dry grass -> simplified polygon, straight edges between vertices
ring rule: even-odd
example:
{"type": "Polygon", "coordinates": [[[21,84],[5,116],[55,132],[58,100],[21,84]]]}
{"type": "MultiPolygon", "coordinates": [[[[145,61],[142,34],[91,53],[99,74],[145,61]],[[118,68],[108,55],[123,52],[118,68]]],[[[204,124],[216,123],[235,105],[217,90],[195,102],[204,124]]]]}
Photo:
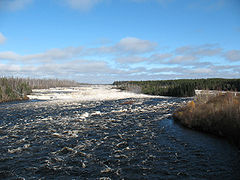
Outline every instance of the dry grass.
{"type": "Polygon", "coordinates": [[[228,92],[224,94],[218,93],[220,94],[214,95],[198,96],[195,101],[192,101],[185,106],[177,110],[173,115],[174,119],[178,121],[187,127],[196,129],[211,133],[225,137],[240,147],[240,96],[235,93],[228,92]]]}

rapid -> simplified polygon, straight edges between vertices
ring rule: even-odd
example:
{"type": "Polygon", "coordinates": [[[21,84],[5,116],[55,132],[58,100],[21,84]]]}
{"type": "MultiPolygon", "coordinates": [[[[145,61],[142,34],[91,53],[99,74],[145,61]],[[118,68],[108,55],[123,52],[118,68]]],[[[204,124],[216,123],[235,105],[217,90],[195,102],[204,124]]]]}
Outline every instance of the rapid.
{"type": "Polygon", "coordinates": [[[70,88],[57,88],[45,90],[36,90],[29,96],[30,100],[22,102],[0,103],[0,179],[190,179],[240,179],[240,153],[238,149],[223,139],[210,135],[187,129],[176,123],[172,119],[172,112],[190,99],[188,98],[180,98],[152,96],[121,91],[107,85],[95,85],[70,88]]]}

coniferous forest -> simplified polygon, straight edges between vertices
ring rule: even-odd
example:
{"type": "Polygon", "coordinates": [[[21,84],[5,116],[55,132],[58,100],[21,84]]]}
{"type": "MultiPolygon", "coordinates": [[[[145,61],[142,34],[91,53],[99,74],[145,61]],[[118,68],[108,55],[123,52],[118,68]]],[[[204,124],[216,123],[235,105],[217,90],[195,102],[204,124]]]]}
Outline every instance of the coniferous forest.
{"type": "Polygon", "coordinates": [[[148,94],[153,95],[169,96],[180,97],[191,97],[195,95],[195,90],[209,90],[230,91],[240,91],[240,79],[226,79],[216,78],[213,78],[209,79],[188,79],[168,80],[146,81],[117,81],[112,84],[116,85],[119,89],[125,90],[136,91],[135,88],[140,93],[148,94]]]}

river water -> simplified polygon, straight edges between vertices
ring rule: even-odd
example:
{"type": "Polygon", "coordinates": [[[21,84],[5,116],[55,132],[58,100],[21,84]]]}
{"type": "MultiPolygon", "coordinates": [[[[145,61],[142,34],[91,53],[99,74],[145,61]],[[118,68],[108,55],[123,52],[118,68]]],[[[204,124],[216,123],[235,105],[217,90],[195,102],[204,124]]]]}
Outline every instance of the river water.
{"type": "Polygon", "coordinates": [[[217,137],[187,129],[174,122],[171,117],[172,112],[184,102],[190,100],[185,98],[175,98],[157,97],[121,92],[108,86],[91,86],[79,88],[42,90],[36,90],[29,101],[0,104],[0,179],[240,179],[240,153],[237,148],[226,141],[217,137]]]}

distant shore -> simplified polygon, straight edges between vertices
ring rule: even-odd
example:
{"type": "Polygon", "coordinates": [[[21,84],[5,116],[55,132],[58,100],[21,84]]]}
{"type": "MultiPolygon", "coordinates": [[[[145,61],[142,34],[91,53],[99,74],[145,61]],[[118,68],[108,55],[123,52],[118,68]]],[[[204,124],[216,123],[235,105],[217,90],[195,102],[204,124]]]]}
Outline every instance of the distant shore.
{"type": "Polygon", "coordinates": [[[43,79],[15,78],[14,77],[8,78],[4,77],[0,77],[0,103],[16,101],[28,100],[29,99],[27,95],[28,95],[32,93],[32,89],[41,89],[45,88],[46,89],[54,87],[64,87],[77,86],[81,85],[81,84],[74,81],[65,80],[51,79],[43,79]]]}
{"type": "Polygon", "coordinates": [[[145,94],[162,96],[181,97],[192,97],[196,95],[196,90],[205,91],[203,90],[220,91],[240,91],[240,79],[230,79],[214,78],[211,78],[207,79],[188,79],[166,80],[144,81],[117,81],[112,84],[115,85],[120,89],[129,91],[137,93],[141,93],[145,94]]]}

